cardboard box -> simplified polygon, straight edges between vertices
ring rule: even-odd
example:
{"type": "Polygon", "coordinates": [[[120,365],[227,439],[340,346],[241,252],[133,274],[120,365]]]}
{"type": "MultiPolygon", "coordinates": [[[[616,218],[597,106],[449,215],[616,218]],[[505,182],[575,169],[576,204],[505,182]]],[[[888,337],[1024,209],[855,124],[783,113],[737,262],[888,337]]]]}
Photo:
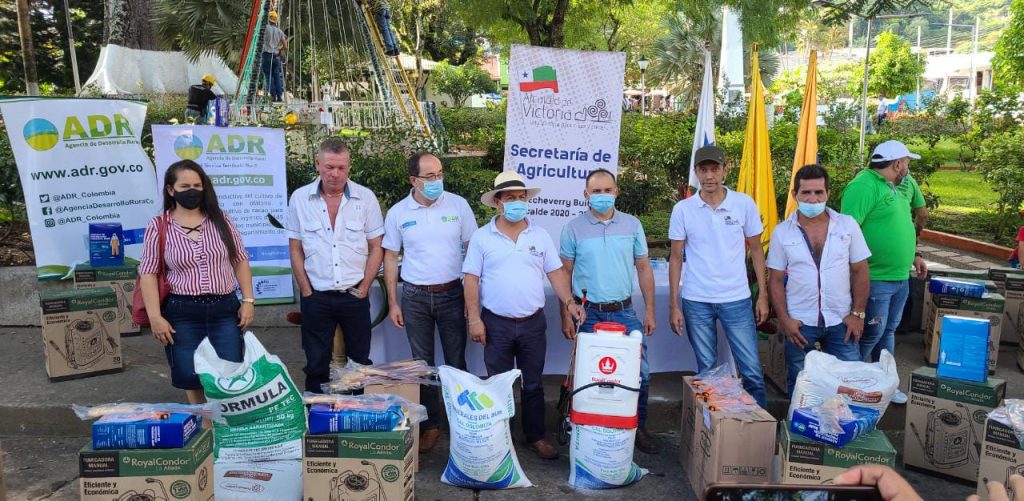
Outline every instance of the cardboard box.
{"type": "Polygon", "coordinates": [[[409,430],[396,432],[307,435],[304,439],[303,477],[303,499],[307,501],[355,501],[388,499],[393,500],[408,500],[414,498],[415,488],[414,458],[417,454],[412,434],[409,430]]]}
{"type": "Polygon", "coordinates": [[[183,449],[95,450],[88,445],[80,452],[80,496],[82,501],[107,501],[119,499],[150,499],[200,501],[208,501],[214,498],[213,478],[213,436],[211,430],[204,430],[183,449]]]}
{"type": "Polygon", "coordinates": [[[214,463],[214,495],[217,500],[249,501],[264,500],[302,500],[302,475],[303,465],[301,460],[289,459],[257,462],[244,462],[222,461],[214,463]]]}
{"type": "MultiPolygon", "coordinates": [[[[754,411],[738,414],[709,409],[703,401],[693,397],[693,427],[690,449],[680,448],[680,455],[689,454],[693,457],[680,461],[690,468],[686,475],[697,496],[702,495],[707,486],[714,484],[769,483],[772,478],[772,465],[775,449],[775,430],[778,422],[766,411],[758,407],[754,411]]],[[[689,383],[692,378],[687,376],[684,380],[689,389],[683,392],[694,393],[689,383]]],[[[687,421],[684,416],[684,435],[687,421]]]]}
{"type": "Polygon", "coordinates": [[[687,476],[687,478],[693,478],[693,453],[696,410],[697,404],[695,392],[690,383],[692,376],[683,376],[683,382],[680,436],[679,461],[683,471],[687,476]]]}
{"type": "Polygon", "coordinates": [[[989,373],[994,373],[997,365],[1003,313],[1005,300],[1002,295],[993,293],[985,298],[968,298],[946,295],[933,294],[931,303],[926,306],[924,333],[925,356],[929,364],[936,365],[938,361],[942,324],[942,317],[949,315],[985,319],[990,320],[989,355],[989,373]]]}
{"type": "Polygon", "coordinates": [[[119,333],[123,336],[128,335],[138,335],[141,331],[139,325],[134,323],[131,311],[137,279],[137,267],[132,265],[113,267],[95,268],[89,265],[77,265],[73,274],[75,287],[79,289],[87,289],[101,287],[111,287],[117,296],[119,333]]]}
{"type": "Polygon", "coordinates": [[[895,467],[896,451],[882,431],[876,430],[861,436],[841,448],[819,442],[790,433],[789,422],[784,422],[779,431],[779,447],[781,463],[779,481],[784,484],[797,484],[812,485],[831,484],[835,477],[850,467],[863,464],[878,464],[895,467]]]}
{"type": "Polygon", "coordinates": [[[142,416],[139,412],[133,416],[113,415],[104,416],[92,423],[92,448],[97,449],[179,448],[187,446],[189,442],[200,430],[200,418],[192,414],[175,412],[176,413],[158,413],[163,415],[142,416]]]}
{"type": "MultiPolygon", "coordinates": [[[[1011,426],[1005,417],[991,417],[987,419],[984,432],[981,450],[981,457],[977,480],[978,484],[977,493],[983,501],[988,501],[988,488],[982,483],[983,478],[1000,481],[1009,486],[1008,480],[1010,475],[1015,473],[1024,475],[1024,450],[1015,435],[1011,426]]],[[[1015,494],[1021,495],[1010,491],[1011,500],[1015,494]]]]}
{"type": "Polygon", "coordinates": [[[1024,270],[1009,268],[990,268],[989,273],[989,278],[996,283],[998,293],[1002,294],[1005,298],[1004,312],[1001,341],[1002,344],[1019,345],[1024,333],[1021,328],[1024,324],[1024,310],[1022,306],[1024,302],[1024,270]]]}
{"type": "Polygon", "coordinates": [[[76,289],[41,293],[40,298],[42,332],[47,374],[51,382],[122,371],[122,355],[117,322],[117,300],[114,291],[108,287],[91,289],[76,289]]]}
{"type": "Polygon", "coordinates": [[[915,370],[911,376],[905,428],[903,457],[905,466],[973,482],[977,479],[980,441],[987,413],[998,406],[1005,396],[1006,384],[1003,380],[992,378],[982,383],[938,377],[934,368],[922,367],[915,370]]]}
{"type": "Polygon", "coordinates": [[[122,266],[124,262],[124,237],[121,223],[90,223],[88,236],[90,255],[90,263],[95,267],[110,266],[122,266]]]}
{"type": "MultiPolygon", "coordinates": [[[[399,396],[412,403],[420,404],[420,385],[413,383],[400,383],[402,384],[372,385],[368,385],[364,387],[364,394],[389,394],[399,396]]],[[[420,427],[418,423],[412,427],[413,445],[413,450],[417,453],[413,455],[414,467],[415,472],[419,472],[419,453],[420,427]]],[[[443,408],[443,404],[440,408],[443,408]]]]}

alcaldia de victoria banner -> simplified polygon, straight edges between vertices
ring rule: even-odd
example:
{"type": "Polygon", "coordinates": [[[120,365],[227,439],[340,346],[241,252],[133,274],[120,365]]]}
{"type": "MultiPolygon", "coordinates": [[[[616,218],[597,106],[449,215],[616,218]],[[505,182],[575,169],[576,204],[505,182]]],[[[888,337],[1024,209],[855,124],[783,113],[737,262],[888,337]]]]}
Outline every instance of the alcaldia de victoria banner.
{"type": "Polygon", "coordinates": [[[617,173],[625,60],[625,53],[595,52],[513,45],[509,65],[510,85],[508,98],[504,169],[516,171],[525,178],[528,185],[542,188],[540,195],[531,200],[529,215],[531,222],[545,228],[557,243],[563,224],[587,209],[583,195],[585,178],[593,170],[601,168],[617,173]]]}

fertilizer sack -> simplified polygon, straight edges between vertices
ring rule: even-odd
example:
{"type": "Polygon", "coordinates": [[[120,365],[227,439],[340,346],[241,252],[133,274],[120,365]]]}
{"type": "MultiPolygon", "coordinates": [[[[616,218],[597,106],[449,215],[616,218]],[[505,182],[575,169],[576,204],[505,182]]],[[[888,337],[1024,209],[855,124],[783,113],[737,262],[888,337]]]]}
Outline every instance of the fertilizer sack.
{"type": "Polygon", "coordinates": [[[787,418],[792,420],[794,409],[819,406],[836,395],[843,395],[849,398],[849,404],[878,410],[879,416],[883,415],[899,383],[899,377],[893,356],[887,350],[882,350],[879,361],[874,363],[851,361],[842,361],[831,355],[818,351],[812,351],[806,355],[804,368],[797,377],[787,418]]]}
{"type": "Polygon", "coordinates": [[[569,485],[577,489],[608,489],[626,486],[638,481],[649,472],[633,463],[633,457],[636,428],[622,429],[573,424],[570,448],[570,468],[569,485]]]}
{"type": "Polygon", "coordinates": [[[245,353],[241,364],[220,359],[209,340],[205,339],[196,350],[194,358],[195,368],[208,400],[217,406],[212,418],[215,435],[215,461],[264,461],[302,458],[302,438],[306,428],[306,416],[301,393],[297,390],[284,365],[277,356],[268,353],[251,331],[244,334],[245,353]]]}
{"type": "Polygon", "coordinates": [[[442,482],[455,486],[478,489],[503,489],[533,486],[523,472],[512,444],[509,421],[515,414],[513,383],[522,373],[516,369],[482,380],[473,375],[448,366],[442,366],[439,370],[445,406],[451,429],[451,441],[448,463],[441,477],[442,482]]]}

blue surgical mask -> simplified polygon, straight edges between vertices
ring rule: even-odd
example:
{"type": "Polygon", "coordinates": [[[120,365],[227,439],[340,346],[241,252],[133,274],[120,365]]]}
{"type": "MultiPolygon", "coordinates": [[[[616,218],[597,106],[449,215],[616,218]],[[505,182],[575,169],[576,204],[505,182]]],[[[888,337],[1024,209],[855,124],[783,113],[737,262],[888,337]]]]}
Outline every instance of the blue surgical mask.
{"type": "Polygon", "coordinates": [[[435,180],[433,181],[425,181],[421,193],[425,197],[429,200],[433,201],[438,199],[443,192],[443,180],[435,180]]]}
{"type": "Polygon", "coordinates": [[[615,196],[608,194],[591,194],[589,200],[589,206],[600,214],[606,214],[613,208],[615,201],[615,196]]]}
{"type": "Polygon", "coordinates": [[[509,222],[516,223],[522,220],[526,217],[528,208],[527,202],[521,201],[511,201],[504,203],[503,215],[509,222]]]}
{"type": "Polygon", "coordinates": [[[798,209],[800,213],[809,218],[812,218],[817,216],[824,212],[826,208],[826,202],[816,203],[807,203],[798,201],[798,209]]]}

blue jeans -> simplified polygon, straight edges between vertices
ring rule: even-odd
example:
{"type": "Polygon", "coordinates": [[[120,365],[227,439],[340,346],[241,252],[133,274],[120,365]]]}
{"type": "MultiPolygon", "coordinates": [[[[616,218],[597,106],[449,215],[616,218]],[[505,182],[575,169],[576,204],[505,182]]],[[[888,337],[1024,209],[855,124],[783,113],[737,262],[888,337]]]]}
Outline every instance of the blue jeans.
{"type": "Polygon", "coordinates": [[[841,323],[831,327],[801,326],[800,332],[807,342],[806,347],[801,349],[786,338],[785,343],[785,355],[787,366],[787,382],[788,394],[792,395],[798,373],[803,369],[806,354],[812,351],[816,342],[820,342],[824,352],[834,356],[842,361],[861,361],[861,355],[859,345],[851,340],[850,342],[844,342],[847,330],[845,324],[841,323]]]}
{"type": "Polygon", "coordinates": [[[241,329],[237,326],[240,303],[234,294],[219,296],[188,296],[169,294],[162,311],[164,317],[175,331],[173,335],[174,344],[165,346],[165,352],[171,372],[172,385],[176,388],[190,390],[203,388],[194,369],[194,354],[199,345],[204,339],[208,338],[220,359],[241,363],[243,354],[243,342],[241,329]]]}
{"type": "Polygon", "coordinates": [[[389,8],[382,8],[374,12],[374,20],[377,25],[386,52],[397,52],[398,48],[392,32],[390,19],[391,15],[389,8]]]}
{"type": "Polygon", "coordinates": [[[762,408],[766,408],[765,384],[757,347],[757,334],[752,302],[750,298],[721,304],[682,300],[682,308],[688,337],[695,352],[699,372],[703,372],[713,367],[716,363],[718,339],[716,321],[720,321],[725,331],[728,342],[740,374],[744,388],[757,402],[762,408]]]}
{"type": "Polygon", "coordinates": [[[368,298],[357,298],[346,292],[338,291],[314,291],[312,296],[300,298],[302,346],[306,356],[306,365],[303,370],[306,375],[305,390],[315,393],[323,393],[322,384],[329,382],[331,360],[333,352],[333,344],[336,327],[341,327],[347,358],[353,362],[364,365],[373,364],[369,358],[371,339],[370,305],[368,298]]]}
{"type": "Polygon", "coordinates": [[[894,281],[881,281],[871,280],[870,285],[870,291],[866,309],[866,316],[864,330],[860,344],[861,357],[864,361],[869,362],[873,360],[877,361],[883,348],[894,355],[895,331],[901,321],[905,303],[909,294],[909,284],[908,280],[894,281]]]}
{"type": "MultiPolygon", "coordinates": [[[[402,291],[401,305],[405,327],[413,357],[425,361],[432,366],[436,365],[435,356],[435,326],[440,337],[445,364],[465,371],[467,366],[465,355],[467,340],[466,320],[464,314],[464,294],[462,284],[446,291],[434,293],[405,284],[402,291]]],[[[425,406],[428,414],[427,419],[421,425],[423,429],[435,429],[439,427],[443,410],[437,385],[420,385],[420,403],[425,406]]]]}
{"type": "Polygon", "coordinates": [[[266,91],[274,101],[280,101],[283,93],[283,80],[281,59],[279,55],[263,51],[262,55],[261,68],[266,91]]]}
{"type": "MultiPolygon", "coordinates": [[[[645,330],[633,307],[614,312],[600,312],[596,308],[586,307],[586,320],[581,328],[581,332],[593,332],[595,324],[599,322],[614,322],[624,325],[629,333],[638,329],[642,334],[645,330]]],[[[647,336],[642,336],[641,379],[640,392],[638,398],[638,426],[642,428],[646,422],[650,375],[647,348],[647,336]]]]}

